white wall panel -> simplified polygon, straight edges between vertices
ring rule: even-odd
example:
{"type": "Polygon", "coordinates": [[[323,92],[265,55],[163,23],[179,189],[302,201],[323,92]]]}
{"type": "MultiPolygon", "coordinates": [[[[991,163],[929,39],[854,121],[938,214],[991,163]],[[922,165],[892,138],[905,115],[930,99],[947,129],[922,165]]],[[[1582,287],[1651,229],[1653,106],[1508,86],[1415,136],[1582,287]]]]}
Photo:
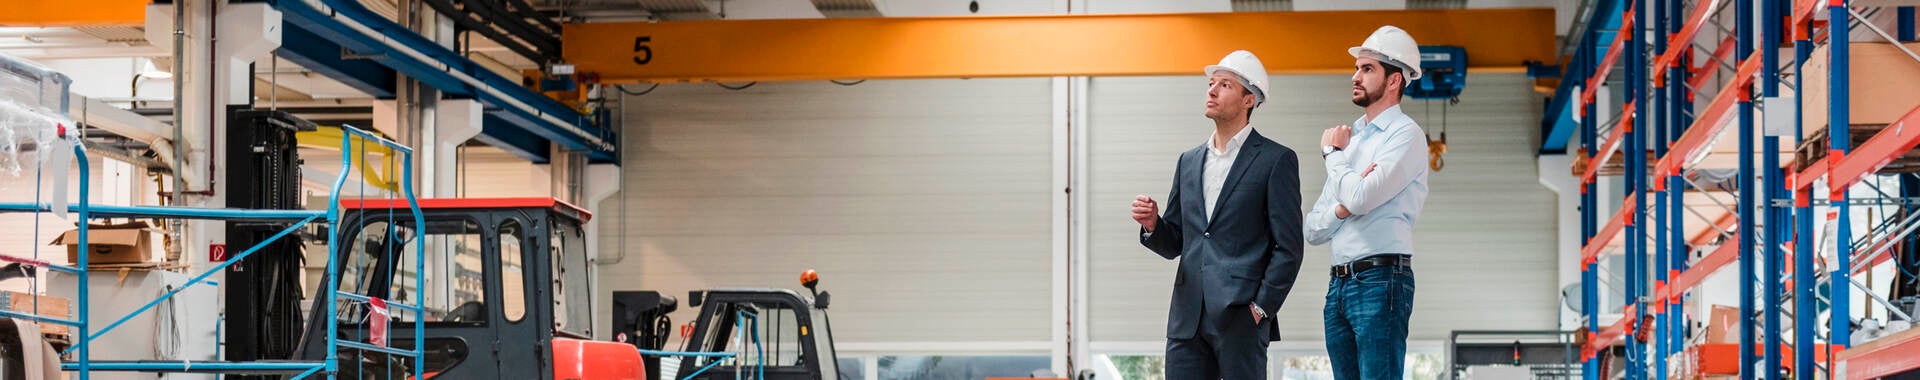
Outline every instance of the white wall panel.
{"type": "MultiPolygon", "coordinates": [[[[1046,342],[1049,338],[1051,259],[1051,86],[1047,79],[974,79],[962,80],[871,81],[850,87],[823,82],[762,83],[743,91],[727,91],[711,84],[665,85],[647,95],[627,98],[623,132],[622,193],[598,205],[606,264],[623,249],[626,258],[602,268],[602,290],[651,289],[684,299],[687,290],[720,287],[769,287],[799,289],[797,274],[810,267],[821,271],[823,289],[833,293],[832,316],[838,343],[928,342],[1046,342]]],[[[673,319],[683,323],[692,315],[684,305],[673,319]]]]}

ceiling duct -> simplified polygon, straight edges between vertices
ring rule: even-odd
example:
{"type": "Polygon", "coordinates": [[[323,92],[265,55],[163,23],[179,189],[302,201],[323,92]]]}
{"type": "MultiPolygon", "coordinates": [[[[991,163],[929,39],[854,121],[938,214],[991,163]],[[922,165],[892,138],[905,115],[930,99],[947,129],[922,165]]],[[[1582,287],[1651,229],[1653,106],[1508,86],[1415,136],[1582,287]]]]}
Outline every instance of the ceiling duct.
{"type": "Polygon", "coordinates": [[[1406,0],[1406,8],[1410,10],[1437,10],[1460,9],[1465,9],[1467,4],[1467,0],[1406,0]]]}
{"type": "Polygon", "coordinates": [[[640,8],[644,9],[662,20],[675,21],[709,20],[717,19],[721,17],[702,0],[639,0],[637,2],[640,8]]]}
{"type": "Polygon", "coordinates": [[[1254,12],[1277,11],[1294,11],[1293,0],[1230,0],[1231,9],[1236,12],[1254,12]]]}
{"type": "Polygon", "coordinates": [[[144,31],[141,27],[123,26],[81,26],[73,28],[88,35],[113,43],[124,43],[132,45],[148,45],[144,31]]]}
{"type": "Polygon", "coordinates": [[[872,0],[811,0],[816,9],[824,16],[829,18],[883,17],[872,0]]]}

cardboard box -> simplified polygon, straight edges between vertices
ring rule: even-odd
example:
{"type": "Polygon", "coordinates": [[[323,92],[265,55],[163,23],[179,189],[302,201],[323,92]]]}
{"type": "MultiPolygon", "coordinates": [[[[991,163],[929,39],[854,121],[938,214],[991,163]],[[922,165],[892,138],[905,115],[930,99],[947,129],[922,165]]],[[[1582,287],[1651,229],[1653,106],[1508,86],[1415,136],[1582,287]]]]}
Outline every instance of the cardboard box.
{"type": "MultiPolygon", "coordinates": [[[[149,261],[152,256],[152,240],[150,236],[153,231],[145,221],[108,225],[91,225],[88,236],[88,265],[143,263],[149,261]]],[[[67,231],[48,245],[66,245],[68,253],[68,263],[79,264],[78,228],[67,231]]]]}
{"type": "MultiPolygon", "coordinates": [[[[1856,42],[1848,45],[1849,81],[1849,125],[1886,125],[1906,114],[1920,104],[1920,74],[1920,64],[1890,43],[1882,42],[1856,42]]],[[[1802,87],[1803,133],[1809,135],[1827,126],[1829,114],[1829,46],[1824,46],[1815,49],[1803,68],[1806,75],[1802,87]]],[[[1903,44],[1909,49],[1920,53],[1920,42],[1903,44]]]]}
{"type": "MultiPolygon", "coordinates": [[[[25,293],[10,291],[0,291],[0,307],[5,307],[5,310],[17,313],[28,314],[61,319],[72,319],[69,302],[66,298],[46,296],[33,296],[25,293]],[[35,303],[36,297],[38,301],[37,312],[35,303]]],[[[42,334],[67,335],[69,326],[51,323],[39,323],[42,334]]]]}
{"type": "Polygon", "coordinates": [[[1739,309],[1735,307],[1722,305],[1714,305],[1710,311],[1707,323],[1707,343],[1738,343],[1739,339],[1738,333],[1733,331],[1739,324],[1739,309]]]}

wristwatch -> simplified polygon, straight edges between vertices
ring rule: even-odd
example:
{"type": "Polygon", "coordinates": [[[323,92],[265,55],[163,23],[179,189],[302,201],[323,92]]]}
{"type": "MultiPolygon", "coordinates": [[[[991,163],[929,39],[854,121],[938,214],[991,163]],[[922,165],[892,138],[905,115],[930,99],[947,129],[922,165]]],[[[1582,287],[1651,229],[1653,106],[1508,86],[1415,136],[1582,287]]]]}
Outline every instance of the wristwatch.
{"type": "Polygon", "coordinates": [[[1323,157],[1327,156],[1334,152],[1341,151],[1341,148],[1330,145],[1324,145],[1322,151],[1323,149],[1323,157]]]}

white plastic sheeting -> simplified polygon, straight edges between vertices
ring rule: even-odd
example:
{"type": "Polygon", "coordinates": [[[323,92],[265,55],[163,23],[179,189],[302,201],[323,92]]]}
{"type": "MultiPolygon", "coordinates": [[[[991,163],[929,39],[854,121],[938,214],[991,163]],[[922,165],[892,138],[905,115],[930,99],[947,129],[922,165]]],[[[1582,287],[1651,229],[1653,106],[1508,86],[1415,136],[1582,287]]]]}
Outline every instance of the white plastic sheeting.
{"type": "MultiPolygon", "coordinates": [[[[77,134],[65,130],[72,125],[65,112],[71,80],[64,75],[12,57],[0,56],[0,190],[25,188],[22,184],[33,183],[27,186],[39,186],[39,179],[54,178],[63,182],[72,159],[71,147],[78,144],[77,134]]],[[[53,186],[44,201],[55,205],[54,212],[64,218],[66,201],[65,186],[53,186]]]]}

